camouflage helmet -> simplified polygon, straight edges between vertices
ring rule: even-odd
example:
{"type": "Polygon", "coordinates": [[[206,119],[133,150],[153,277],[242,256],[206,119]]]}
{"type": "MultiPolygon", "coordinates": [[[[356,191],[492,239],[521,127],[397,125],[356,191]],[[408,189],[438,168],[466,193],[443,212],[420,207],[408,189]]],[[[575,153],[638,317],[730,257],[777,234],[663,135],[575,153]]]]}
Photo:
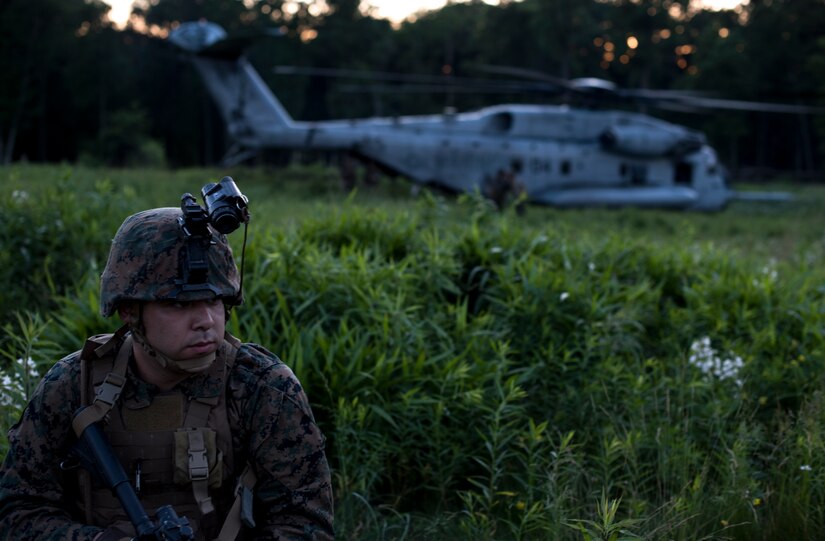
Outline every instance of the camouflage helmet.
{"type": "Polygon", "coordinates": [[[211,242],[205,253],[206,274],[201,280],[185,279],[188,274],[184,268],[187,252],[186,248],[187,236],[179,224],[182,211],[178,208],[158,208],[140,212],[128,217],[119,228],[112,242],[106,266],[101,277],[100,300],[100,312],[105,317],[112,316],[121,301],[130,300],[146,301],[173,300],[193,301],[221,297],[226,305],[236,305],[242,302],[239,274],[226,236],[208,228],[211,242]]]}

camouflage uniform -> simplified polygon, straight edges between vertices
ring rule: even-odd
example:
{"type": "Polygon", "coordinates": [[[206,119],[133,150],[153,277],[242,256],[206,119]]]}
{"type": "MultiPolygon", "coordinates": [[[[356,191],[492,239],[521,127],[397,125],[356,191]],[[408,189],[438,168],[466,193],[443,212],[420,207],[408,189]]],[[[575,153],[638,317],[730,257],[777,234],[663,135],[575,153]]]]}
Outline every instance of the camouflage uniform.
{"type": "Polygon", "coordinates": [[[516,210],[519,215],[525,214],[524,200],[518,201],[526,192],[526,186],[518,179],[518,175],[521,170],[520,162],[515,161],[511,169],[499,169],[494,176],[485,177],[482,183],[481,190],[481,194],[492,202],[498,210],[502,210],[507,202],[508,198],[512,198],[516,202],[516,210]]]}
{"type": "MultiPolygon", "coordinates": [[[[273,354],[254,344],[241,344],[228,334],[214,361],[229,366],[225,378],[215,379],[213,371],[188,376],[175,389],[189,399],[218,394],[224,396],[234,458],[232,475],[238,476],[247,462],[257,476],[254,492],[255,530],[244,530],[241,539],[333,539],[333,523],[330,474],[324,451],[324,438],[315,422],[304,391],[292,371],[273,354]]],[[[58,361],[42,380],[18,423],[9,432],[10,448],[0,471],[0,539],[27,540],[92,540],[110,524],[84,524],[77,472],[60,469],[76,439],[71,425],[74,413],[81,405],[81,352],[76,352],[58,361]]],[[[215,236],[219,249],[210,248],[210,274],[203,286],[175,290],[173,280],[164,282],[164,261],[156,257],[150,269],[113,248],[104,276],[100,310],[107,316],[114,312],[118,301],[128,299],[184,298],[191,300],[218,295],[229,305],[240,302],[240,288],[231,254],[223,236],[215,236]],[[140,277],[154,276],[153,288],[148,294],[140,288],[140,277]],[[105,289],[116,282],[115,290],[126,293],[119,296],[105,289]],[[136,269],[134,273],[119,272],[131,265],[136,269]]],[[[179,255],[168,237],[179,211],[165,209],[128,218],[117,235],[140,232],[156,252],[167,254],[177,274],[179,255]]],[[[157,387],[138,378],[131,355],[120,402],[149,406],[161,393],[157,387]]],[[[228,513],[234,487],[227,483],[213,494],[219,522],[228,513]]]]}

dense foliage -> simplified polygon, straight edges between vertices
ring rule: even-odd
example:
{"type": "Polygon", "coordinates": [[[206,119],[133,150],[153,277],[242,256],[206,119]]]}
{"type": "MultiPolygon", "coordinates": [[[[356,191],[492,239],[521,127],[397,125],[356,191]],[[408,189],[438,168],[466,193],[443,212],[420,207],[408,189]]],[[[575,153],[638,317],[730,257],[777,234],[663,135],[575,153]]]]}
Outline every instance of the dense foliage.
{"type": "MultiPolygon", "coordinates": [[[[266,170],[238,170],[232,174],[252,200],[253,224],[245,259],[245,304],[232,313],[231,332],[277,351],[301,378],[325,433],[334,475],[337,529],[340,539],[611,539],[621,531],[625,539],[814,539],[825,527],[825,405],[822,394],[825,364],[825,279],[820,190],[809,189],[793,207],[735,207],[714,216],[635,211],[559,211],[531,208],[525,216],[495,212],[481,198],[398,200],[393,185],[343,201],[321,189],[331,181],[323,169],[282,170],[274,188],[266,170]],[[307,202],[304,189],[321,196],[307,202]]],[[[116,326],[97,314],[97,279],[108,239],[128,211],[174,202],[179,195],[223,174],[216,171],[182,171],[177,174],[17,167],[4,170],[4,185],[16,195],[4,201],[3,214],[29,225],[2,239],[2,253],[31,253],[25,268],[50,294],[26,298],[34,288],[24,272],[7,279],[14,310],[6,313],[1,351],[4,358],[3,429],[18,416],[28,390],[60,354],[76,349],[84,336],[116,326]],[[29,250],[48,238],[49,250],[29,250]]]]}
{"type": "MultiPolygon", "coordinates": [[[[286,33],[252,48],[249,56],[295,118],[312,119],[439,112],[447,105],[463,110],[493,103],[558,99],[537,94],[407,93],[399,86],[354,95],[345,89],[365,81],[277,75],[271,69],[278,64],[429,75],[490,76],[483,66],[516,66],[563,77],[603,77],[623,86],[707,91],[726,98],[813,104],[825,94],[825,45],[820,30],[825,24],[825,4],[816,0],[752,0],[736,10],[716,12],[695,9],[688,0],[536,0],[504,1],[495,7],[479,0],[452,4],[403,23],[398,29],[361,11],[357,0],[305,0],[202,1],[160,0],[136,9],[133,24],[119,31],[104,18],[107,7],[99,1],[10,0],[0,5],[0,81],[0,157],[5,164],[22,159],[53,162],[64,160],[119,166],[139,164],[188,166],[217,163],[227,149],[223,125],[192,68],[161,39],[179,22],[207,18],[234,32],[252,33],[277,27],[286,33]]],[[[823,156],[822,117],[728,112],[723,114],[693,115],[669,113],[669,120],[703,129],[730,167],[759,166],[809,172],[821,166],[823,156]]]]}

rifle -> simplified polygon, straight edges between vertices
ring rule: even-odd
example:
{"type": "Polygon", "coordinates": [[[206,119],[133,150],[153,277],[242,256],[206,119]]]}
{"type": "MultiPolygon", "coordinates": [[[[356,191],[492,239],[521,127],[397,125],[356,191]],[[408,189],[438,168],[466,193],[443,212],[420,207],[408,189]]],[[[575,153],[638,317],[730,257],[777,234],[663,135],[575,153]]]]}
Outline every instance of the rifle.
{"type": "MultiPolygon", "coordinates": [[[[194,533],[186,517],[179,517],[171,505],[162,506],[156,510],[157,523],[153,522],[146,513],[129,481],[125,471],[115,455],[108,441],[100,428],[99,422],[90,424],[84,429],[72,451],[80,460],[82,466],[100,477],[118,499],[133,525],[137,534],[133,541],[194,541],[194,533]]],[[[76,415],[85,408],[77,410],[76,415]]]]}

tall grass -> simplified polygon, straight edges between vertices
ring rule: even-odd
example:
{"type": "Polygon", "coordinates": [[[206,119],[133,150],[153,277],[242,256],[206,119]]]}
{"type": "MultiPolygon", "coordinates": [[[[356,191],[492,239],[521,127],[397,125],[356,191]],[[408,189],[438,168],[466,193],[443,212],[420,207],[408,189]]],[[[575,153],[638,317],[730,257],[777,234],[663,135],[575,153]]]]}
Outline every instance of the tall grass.
{"type": "MultiPolygon", "coordinates": [[[[816,539],[825,526],[825,464],[823,460],[823,281],[821,233],[792,233],[819,226],[819,215],[807,210],[755,209],[758,219],[741,225],[741,207],[715,215],[530,209],[526,218],[496,211],[474,196],[454,200],[431,196],[401,204],[397,186],[344,198],[327,189],[314,201],[295,200],[301,186],[277,192],[255,171],[249,189],[238,174],[235,180],[252,196],[253,232],[245,254],[245,304],[232,312],[230,331],[275,351],[298,373],[326,435],[335,485],[337,529],[340,539],[816,539]]],[[[86,335],[117,326],[97,315],[97,281],[103,253],[97,254],[93,268],[51,291],[38,319],[9,319],[5,336],[22,336],[33,320],[47,346],[28,340],[41,355],[76,349],[86,335]]],[[[97,228],[113,232],[128,209],[163,204],[129,191],[129,182],[110,181],[109,193],[124,200],[97,228]]],[[[209,178],[179,174],[169,191],[194,191],[209,178]]],[[[2,348],[10,359],[21,358],[8,340],[2,348]]],[[[76,227],[74,231],[79,238],[101,231],[76,227]]],[[[327,179],[312,176],[311,184],[326,185],[327,179]]],[[[62,209],[69,220],[76,207],[62,209]]]]}

